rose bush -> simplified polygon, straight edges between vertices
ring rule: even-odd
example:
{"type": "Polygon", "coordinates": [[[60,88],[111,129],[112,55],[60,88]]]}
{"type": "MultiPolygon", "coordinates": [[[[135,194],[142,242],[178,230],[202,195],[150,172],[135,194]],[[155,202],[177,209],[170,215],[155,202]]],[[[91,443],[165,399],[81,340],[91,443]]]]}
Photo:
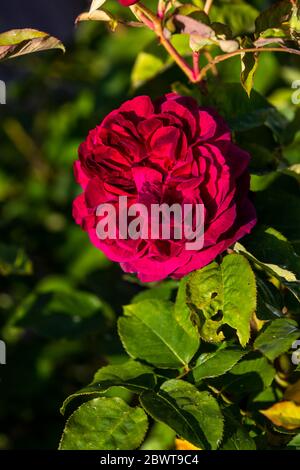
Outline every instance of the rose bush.
{"type": "MultiPolygon", "coordinates": [[[[193,450],[186,463],[200,464],[201,456],[195,450],[277,450],[300,449],[300,358],[299,351],[300,253],[299,172],[300,168],[298,90],[298,74],[300,1],[290,0],[263,0],[249,1],[208,0],[144,2],[92,0],[90,9],[76,17],[79,33],[73,47],[65,56],[25,58],[18,62],[0,125],[1,145],[0,195],[2,238],[0,245],[0,324],[1,416],[0,449],[56,448],[62,424],[57,407],[67,418],[58,448],[64,450],[106,450],[99,462],[107,465],[107,452],[139,449],[143,452],[169,450],[172,463],[173,448],[193,450]],[[69,218],[71,205],[79,189],[70,173],[70,162],[91,123],[99,122],[104,119],[81,146],[74,173],[84,192],[74,202],[74,216],[98,248],[89,244],[87,234],[69,218]],[[197,231],[197,218],[176,217],[198,203],[205,207],[204,247],[197,231]],[[99,249],[129,272],[137,272],[141,280],[157,280],[170,276],[183,279],[144,284],[132,276],[125,276],[99,249]],[[147,95],[126,102],[129,93],[162,94],[177,91],[153,103],[147,95]],[[233,243],[255,225],[255,211],[249,199],[249,172],[258,218],[257,226],[239,242],[233,243]],[[185,228],[194,232],[196,246],[185,228]],[[285,52],[277,61],[274,52],[285,52]],[[164,212],[159,225],[157,211],[164,212]],[[121,4],[135,4],[126,10],[121,4]],[[104,22],[115,34],[108,34],[104,22]],[[118,103],[125,104],[111,113],[118,103]],[[85,23],[96,19],[94,26],[85,23]]],[[[0,32],[0,60],[54,48],[65,49],[60,41],[46,33],[28,28],[0,32]]]]}
{"type": "Polygon", "coordinates": [[[248,172],[249,154],[237,147],[232,141],[230,131],[223,119],[213,109],[201,108],[194,99],[173,94],[170,94],[153,104],[148,96],[140,96],[128,101],[107,116],[100,125],[91,131],[79,150],[79,159],[75,164],[75,177],[85,191],[74,201],[73,213],[75,220],[87,231],[93,244],[100,249],[111,259],[120,263],[125,272],[136,273],[142,281],[158,281],[168,276],[179,278],[206,265],[242,236],[250,232],[256,221],[254,208],[248,197],[249,187],[249,176],[248,172]],[[118,205],[119,195],[128,196],[128,204],[142,203],[149,207],[156,203],[203,204],[205,212],[204,245],[201,250],[187,250],[185,246],[186,239],[154,240],[124,240],[120,238],[101,240],[97,237],[96,228],[99,218],[96,214],[98,205],[108,203],[118,205]]]}

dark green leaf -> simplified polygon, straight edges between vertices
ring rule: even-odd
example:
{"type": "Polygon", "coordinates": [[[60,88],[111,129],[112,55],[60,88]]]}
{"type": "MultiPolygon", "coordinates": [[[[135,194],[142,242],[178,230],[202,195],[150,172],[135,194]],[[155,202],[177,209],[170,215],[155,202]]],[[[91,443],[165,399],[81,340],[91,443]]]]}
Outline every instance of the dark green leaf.
{"type": "Polygon", "coordinates": [[[284,35],[292,39],[294,38],[294,33],[299,33],[299,1],[294,2],[290,0],[282,0],[274,4],[268,9],[262,12],[257,18],[255,22],[257,36],[264,32],[268,32],[267,36],[274,36],[274,29],[280,35],[284,35]]]}
{"type": "Polygon", "coordinates": [[[67,289],[63,290],[57,289],[49,289],[34,293],[27,298],[21,305],[12,319],[11,323],[18,327],[31,328],[43,336],[56,338],[69,337],[76,337],[105,328],[112,321],[113,317],[112,311],[108,305],[93,294],[77,290],[67,289]]]}
{"type": "Polygon", "coordinates": [[[267,325],[255,340],[254,347],[259,350],[269,359],[273,361],[276,358],[281,354],[288,351],[292,345],[294,341],[300,337],[300,331],[295,321],[288,319],[281,318],[273,321],[267,325]]]}
{"type": "Polygon", "coordinates": [[[281,139],[288,122],[278,111],[275,107],[271,106],[267,100],[253,89],[250,98],[247,97],[244,91],[239,84],[233,83],[227,83],[222,85],[223,92],[219,94],[219,85],[212,80],[208,84],[210,105],[214,105],[226,119],[232,130],[240,132],[263,126],[270,128],[277,140],[281,139]]]}
{"type": "Polygon", "coordinates": [[[250,32],[254,31],[254,25],[258,12],[254,7],[245,2],[241,0],[235,0],[234,2],[230,2],[230,5],[226,2],[214,4],[209,15],[212,21],[218,21],[216,22],[224,23],[228,25],[235,35],[239,35],[246,32],[250,32]]]}
{"type": "MultiPolygon", "coordinates": [[[[299,212],[300,201],[299,186],[297,182],[286,176],[281,176],[264,191],[256,193],[255,203],[259,219],[267,226],[272,226],[286,237],[292,245],[297,254],[300,255],[300,247],[299,243],[300,237],[300,210],[299,212]]],[[[275,251],[275,256],[277,256],[277,252],[275,251]]],[[[271,263],[275,261],[271,259],[271,263]]],[[[242,242],[244,245],[244,238],[242,242]]]]}
{"type": "Polygon", "coordinates": [[[157,394],[153,392],[144,392],[140,398],[142,405],[149,414],[155,419],[163,422],[172,428],[181,437],[203,449],[216,449],[220,443],[223,433],[223,418],[217,402],[208,392],[199,392],[193,385],[181,380],[173,379],[164,383],[157,394]]]}
{"type": "Polygon", "coordinates": [[[273,320],[279,318],[283,316],[282,310],[283,306],[282,297],[278,289],[270,282],[266,280],[259,277],[259,272],[256,276],[257,288],[257,308],[256,312],[257,316],[260,320],[273,320]]]}
{"type": "Polygon", "coordinates": [[[245,353],[243,350],[236,348],[230,347],[226,348],[224,343],[215,352],[211,353],[207,353],[201,354],[197,360],[196,364],[192,371],[194,379],[196,383],[200,382],[202,379],[220,376],[227,372],[242,358],[245,353]]]}
{"type": "Polygon", "coordinates": [[[239,411],[232,406],[222,409],[225,420],[224,436],[222,445],[220,450],[256,450],[256,446],[254,440],[249,436],[249,432],[245,426],[241,421],[241,416],[239,416],[239,411]]]}
{"type": "Polygon", "coordinates": [[[252,397],[263,390],[271,384],[275,375],[275,370],[266,358],[257,354],[250,353],[231,369],[227,374],[215,379],[212,379],[212,382],[217,389],[232,401],[238,401],[246,397],[253,399],[252,397]]]}
{"type": "Polygon", "coordinates": [[[66,408],[70,401],[77,397],[96,394],[102,394],[112,387],[119,386],[136,393],[139,393],[146,390],[155,388],[156,378],[152,370],[149,366],[143,365],[138,362],[131,360],[127,362],[119,365],[109,365],[98,370],[94,376],[92,383],[75,393],[69,396],[64,402],[61,411],[64,414],[66,408]]]}
{"type": "Polygon", "coordinates": [[[27,275],[32,273],[32,266],[31,262],[28,258],[23,249],[12,246],[7,245],[0,243],[0,275],[4,276],[11,275],[27,275]]]}
{"type": "MultiPolygon", "coordinates": [[[[254,78],[258,65],[258,53],[245,53],[241,55],[241,81],[242,85],[246,92],[249,97],[254,84],[254,78]]],[[[252,48],[253,46],[252,42],[248,39],[245,39],[242,43],[242,48],[246,49],[248,48],[252,48]]]]}
{"type": "Polygon", "coordinates": [[[292,291],[297,298],[300,299],[300,257],[294,251],[293,247],[283,235],[273,228],[258,227],[252,234],[244,239],[242,243],[245,243],[246,249],[240,244],[235,244],[235,249],[240,252],[244,252],[246,256],[271,275],[279,279],[288,289],[292,291]]]}

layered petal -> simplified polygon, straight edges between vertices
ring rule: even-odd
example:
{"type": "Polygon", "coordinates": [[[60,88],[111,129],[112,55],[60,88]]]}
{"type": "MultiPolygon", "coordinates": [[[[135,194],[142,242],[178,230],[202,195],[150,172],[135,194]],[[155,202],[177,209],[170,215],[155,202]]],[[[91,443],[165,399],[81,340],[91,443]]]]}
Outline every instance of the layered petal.
{"type": "MultiPolygon", "coordinates": [[[[249,198],[249,180],[248,167],[250,156],[234,144],[227,124],[214,109],[199,107],[196,101],[189,97],[183,97],[171,92],[153,104],[149,96],[139,96],[126,102],[107,116],[100,125],[91,131],[79,149],[79,158],[74,165],[75,179],[84,191],[75,200],[73,206],[73,218],[87,232],[92,243],[112,260],[120,263],[125,272],[136,273],[143,282],[158,281],[168,277],[179,278],[206,265],[240,238],[251,231],[256,222],[255,210],[249,198]],[[106,220],[98,210],[104,204],[111,204],[115,212],[111,217],[115,223],[114,237],[100,237],[96,227],[104,227],[106,220]],[[199,234],[195,229],[197,220],[196,213],[200,204],[203,209],[201,222],[204,233],[203,247],[188,249],[187,243],[195,240],[199,234]],[[140,212],[138,222],[128,211],[134,204],[142,205],[147,210],[140,212]],[[134,238],[126,231],[132,220],[137,225],[134,238]],[[190,207],[189,230],[185,230],[186,219],[185,207],[190,207]],[[140,226],[147,227],[146,231],[139,231],[140,226]],[[152,212],[154,207],[159,207],[158,212],[152,212]],[[191,231],[195,239],[190,240],[191,231]]],[[[135,4],[122,0],[123,4],[135,4]]]]}

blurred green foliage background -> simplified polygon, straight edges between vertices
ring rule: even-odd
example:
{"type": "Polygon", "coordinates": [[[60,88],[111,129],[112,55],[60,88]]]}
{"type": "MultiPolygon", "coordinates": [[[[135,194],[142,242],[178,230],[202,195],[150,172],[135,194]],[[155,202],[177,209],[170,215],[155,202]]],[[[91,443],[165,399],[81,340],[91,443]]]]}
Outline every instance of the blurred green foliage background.
{"type": "MultiPolygon", "coordinates": [[[[7,246],[25,250],[33,266],[22,258],[22,252],[18,252],[19,273],[0,277],[0,338],[7,342],[7,365],[0,365],[0,449],[37,448],[56,448],[65,420],[59,415],[59,407],[65,397],[90,381],[94,371],[102,365],[121,361],[123,352],[116,331],[115,319],[120,313],[122,307],[142,288],[123,274],[118,266],[109,262],[103,255],[91,246],[86,235],[73,221],[71,215],[72,200],[80,191],[73,178],[72,166],[77,154],[77,148],[88,132],[109,112],[134,93],[130,83],[131,72],[136,56],[153,38],[151,33],[142,28],[130,29],[121,26],[112,34],[101,23],[85,23],[74,29],[74,38],[65,55],[55,51],[16,59],[1,65],[0,72],[12,76],[7,93],[7,105],[0,107],[0,132],[1,152],[0,175],[0,224],[1,236],[0,259],[16,256],[7,246]],[[102,320],[96,323],[83,316],[75,291],[90,293],[91,317],[97,311],[102,320]],[[48,295],[53,297],[54,320],[43,299],[48,295]],[[24,322],[24,311],[34,304],[24,322]]],[[[263,94],[289,119],[293,118],[296,108],[291,102],[291,82],[299,78],[299,58],[283,55],[265,54],[261,58],[254,88],[263,94]]],[[[158,96],[170,90],[170,84],[184,78],[176,67],[171,67],[136,92],[158,96]]],[[[239,82],[240,65],[238,57],[225,63],[220,67],[220,79],[230,82],[239,82]]],[[[173,436],[157,427],[144,446],[162,445],[166,447],[173,436]]],[[[108,4],[111,11],[127,13],[112,0],[108,4]]],[[[270,2],[258,0],[250,3],[260,8],[267,6],[270,2]]],[[[1,269],[5,273],[5,262],[1,269]]],[[[223,93],[221,84],[219,94],[223,93]]]]}

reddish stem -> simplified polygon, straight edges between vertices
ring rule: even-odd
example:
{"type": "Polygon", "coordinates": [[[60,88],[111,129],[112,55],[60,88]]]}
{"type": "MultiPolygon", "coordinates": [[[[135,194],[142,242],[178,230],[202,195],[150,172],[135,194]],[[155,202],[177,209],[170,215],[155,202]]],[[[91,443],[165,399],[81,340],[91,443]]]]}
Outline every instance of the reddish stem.
{"type": "Polygon", "coordinates": [[[197,51],[193,52],[193,65],[194,77],[196,81],[200,73],[199,60],[199,52],[195,52],[197,51]]]}

